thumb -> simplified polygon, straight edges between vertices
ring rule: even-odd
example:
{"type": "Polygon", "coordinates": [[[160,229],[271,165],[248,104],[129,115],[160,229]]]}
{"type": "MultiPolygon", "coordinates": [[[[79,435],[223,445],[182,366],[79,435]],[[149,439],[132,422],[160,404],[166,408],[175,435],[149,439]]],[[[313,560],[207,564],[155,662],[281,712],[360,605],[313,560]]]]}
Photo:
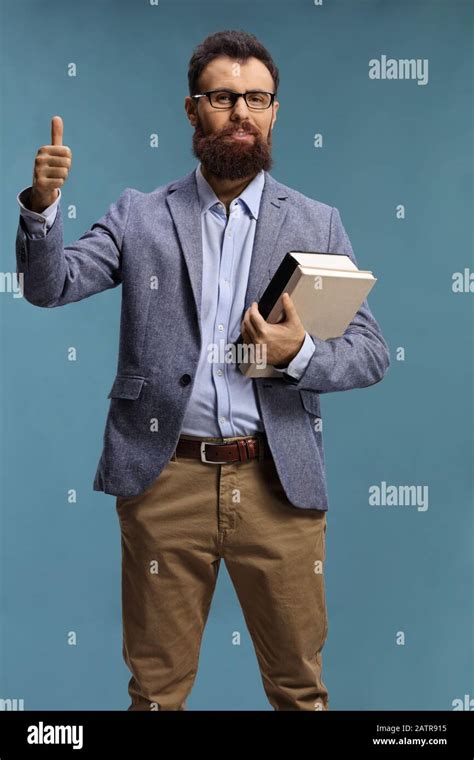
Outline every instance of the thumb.
{"type": "Polygon", "coordinates": [[[63,135],[63,119],[59,116],[53,116],[51,122],[51,145],[62,145],[63,135]]]}

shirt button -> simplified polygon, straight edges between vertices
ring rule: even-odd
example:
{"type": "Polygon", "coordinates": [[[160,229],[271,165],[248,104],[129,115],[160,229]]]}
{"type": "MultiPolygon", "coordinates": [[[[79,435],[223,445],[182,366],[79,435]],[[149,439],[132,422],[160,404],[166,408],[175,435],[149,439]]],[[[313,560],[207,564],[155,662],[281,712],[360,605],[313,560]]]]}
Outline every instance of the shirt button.
{"type": "Polygon", "coordinates": [[[225,330],[224,329],[224,325],[223,324],[219,324],[218,326],[218,330],[221,331],[225,330]]]}
{"type": "Polygon", "coordinates": [[[226,418],[223,416],[219,418],[219,420],[221,423],[225,423],[226,422],[226,418]]]}
{"type": "Polygon", "coordinates": [[[223,375],[223,371],[220,369],[218,369],[217,372],[218,375],[221,376],[223,375]]]}

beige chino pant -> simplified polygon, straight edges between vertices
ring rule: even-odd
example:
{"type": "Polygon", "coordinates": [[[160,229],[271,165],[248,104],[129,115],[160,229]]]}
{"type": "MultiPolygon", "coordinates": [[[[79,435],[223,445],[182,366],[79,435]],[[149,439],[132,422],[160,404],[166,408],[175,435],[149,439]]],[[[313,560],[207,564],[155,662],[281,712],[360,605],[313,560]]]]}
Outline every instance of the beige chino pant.
{"type": "MultiPolygon", "coordinates": [[[[272,457],[228,464],[206,464],[197,459],[174,455],[155,481],[142,494],[129,498],[116,497],[116,508],[121,530],[122,582],[123,657],[132,674],[128,689],[132,702],[127,710],[186,710],[185,702],[196,679],[201,642],[221,562],[223,558],[239,600],[256,654],[265,693],[274,710],[328,710],[328,691],[322,680],[322,650],[328,630],[324,575],[326,511],[294,507],[284,492],[272,457]]],[[[203,438],[210,441],[224,441],[220,438],[203,438]]]]}

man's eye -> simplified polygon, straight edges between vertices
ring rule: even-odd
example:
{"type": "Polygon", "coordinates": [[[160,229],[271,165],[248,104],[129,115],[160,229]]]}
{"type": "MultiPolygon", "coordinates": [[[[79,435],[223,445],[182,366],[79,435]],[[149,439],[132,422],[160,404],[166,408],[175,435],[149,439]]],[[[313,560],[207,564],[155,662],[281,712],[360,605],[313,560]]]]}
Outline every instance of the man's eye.
{"type": "Polygon", "coordinates": [[[224,92],[220,93],[216,93],[215,95],[215,99],[219,102],[223,103],[231,101],[230,100],[230,95],[227,93],[224,92]]]}
{"type": "Polygon", "coordinates": [[[260,93],[253,93],[248,96],[249,100],[253,103],[258,104],[263,102],[264,100],[264,96],[260,93]]]}

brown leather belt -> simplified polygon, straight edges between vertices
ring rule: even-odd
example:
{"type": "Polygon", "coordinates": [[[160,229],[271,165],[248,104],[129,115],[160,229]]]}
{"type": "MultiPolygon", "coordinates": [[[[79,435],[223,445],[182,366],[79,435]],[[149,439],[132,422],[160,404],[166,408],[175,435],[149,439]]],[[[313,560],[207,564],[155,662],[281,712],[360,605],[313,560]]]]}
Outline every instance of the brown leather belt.
{"type": "Polygon", "coordinates": [[[180,437],[176,450],[176,455],[178,456],[197,458],[206,463],[221,464],[236,462],[245,462],[257,458],[261,459],[271,455],[267,442],[263,436],[259,437],[256,436],[252,437],[243,437],[235,441],[223,442],[206,441],[197,439],[193,440],[180,437]]]}

